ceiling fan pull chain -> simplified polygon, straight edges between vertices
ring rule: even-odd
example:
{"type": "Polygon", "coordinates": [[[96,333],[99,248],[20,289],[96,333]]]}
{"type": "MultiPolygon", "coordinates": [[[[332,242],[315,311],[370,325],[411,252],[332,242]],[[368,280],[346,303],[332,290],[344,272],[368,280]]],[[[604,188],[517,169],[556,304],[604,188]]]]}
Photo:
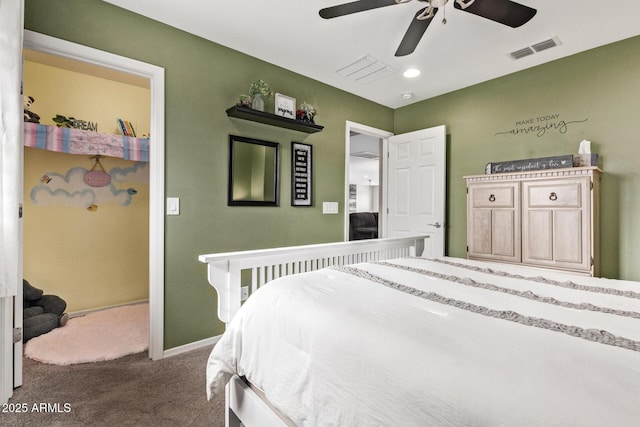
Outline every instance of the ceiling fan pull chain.
{"type": "Polygon", "coordinates": [[[446,8],[443,7],[442,9],[443,17],[442,21],[441,21],[444,26],[447,22],[445,14],[446,16],[446,8]]]}

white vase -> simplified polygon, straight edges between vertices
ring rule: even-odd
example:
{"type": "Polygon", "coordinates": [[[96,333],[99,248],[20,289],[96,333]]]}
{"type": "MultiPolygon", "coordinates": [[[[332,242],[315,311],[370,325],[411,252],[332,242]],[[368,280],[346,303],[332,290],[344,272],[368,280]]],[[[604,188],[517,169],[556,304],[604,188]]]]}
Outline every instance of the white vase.
{"type": "Polygon", "coordinates": [[[264,98],[263,100],[262,94],[256,94],[253,96],[252,103],[252,108],[259,111],[264,111],[264,98]]]}

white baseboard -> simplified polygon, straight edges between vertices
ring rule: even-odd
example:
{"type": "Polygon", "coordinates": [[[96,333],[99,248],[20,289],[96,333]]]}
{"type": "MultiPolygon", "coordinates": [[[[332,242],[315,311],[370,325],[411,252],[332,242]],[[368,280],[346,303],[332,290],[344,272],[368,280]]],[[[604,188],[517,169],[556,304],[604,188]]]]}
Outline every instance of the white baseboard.
{"type": "Polygon", "coordinates": [[[163,358],[170,357],[185,353],[205,347],[213,347],[221,337],[221,335],[212,337],[180,346],[169,349],[163,351],[163,358]]]}
{"type": "Polygon", "coordinates": [[[69,312],[69,318],[79,317],[84,316],[88,314],[113,308],[119,307],[136,305],[145,303],[149,303],[149,299],[145,300],[142,300],[108,306],[99,307],[90,309],[76,311],[74,312],[69,312]]]}

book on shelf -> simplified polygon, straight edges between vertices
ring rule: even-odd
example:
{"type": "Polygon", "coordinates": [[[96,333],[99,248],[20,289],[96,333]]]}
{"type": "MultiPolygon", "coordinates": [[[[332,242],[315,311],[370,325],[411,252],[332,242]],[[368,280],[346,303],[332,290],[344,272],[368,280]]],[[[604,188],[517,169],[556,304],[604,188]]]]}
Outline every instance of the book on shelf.
{"type": "Polygon", "coordinates": [[[136,134],[133,126],[131,122],[117,118],[117,123],[119,128],[121,132],[124,136],[136,137],[136,134]]]}

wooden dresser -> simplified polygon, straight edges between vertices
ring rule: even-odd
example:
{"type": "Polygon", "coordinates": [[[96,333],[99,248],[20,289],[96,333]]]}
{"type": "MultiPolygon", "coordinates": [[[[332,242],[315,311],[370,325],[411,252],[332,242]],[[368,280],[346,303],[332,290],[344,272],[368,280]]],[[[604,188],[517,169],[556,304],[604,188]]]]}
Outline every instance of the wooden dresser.
{"type": "Polygon", "coordinates": [[[599,183],[602,171],[595,167],[577,167],[565,169],[468,176],[464,177],[467,183],[467,257],[473,259],[497,261],[564,270],[587,275],[598,275],[599,253],[598,201],[599,183]]]}

